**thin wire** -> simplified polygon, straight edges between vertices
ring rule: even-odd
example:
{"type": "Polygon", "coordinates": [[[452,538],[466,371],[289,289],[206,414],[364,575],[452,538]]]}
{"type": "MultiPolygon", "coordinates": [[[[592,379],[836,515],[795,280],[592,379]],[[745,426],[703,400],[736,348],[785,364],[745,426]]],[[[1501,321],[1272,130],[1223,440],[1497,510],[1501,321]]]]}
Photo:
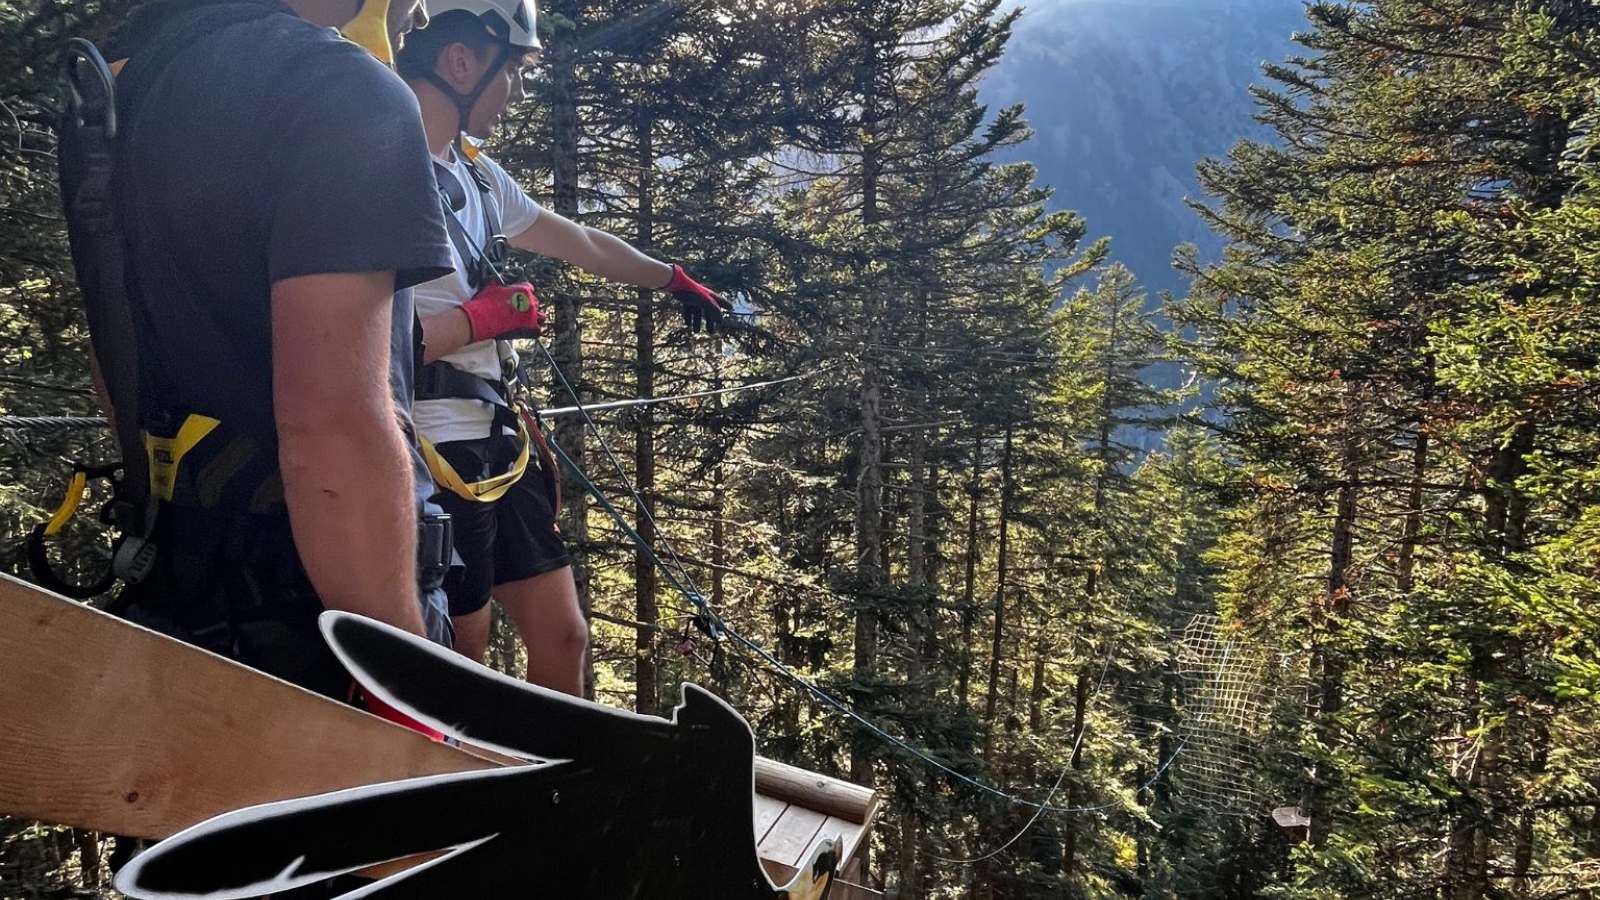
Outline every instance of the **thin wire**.
{"type": "MultiPolygon", "coordinates": [[[[611,463],[645,520],[649,522],[656,537],[672,558],[685,583],[694,588],[692,600],[701,597],[685,564],[670,542],[665,539],[648,506],[633,484],[620,460],[612,450],[582,402],[581,398],[541,339],[534,338],[535,345],[550,366],[557,379],[573,400],[587,427],[611,463]]],[[[642,547],[646,543],[633,531],[631,535],[642,547]]]]}
{"type": "MultiPolygon", "coordinates": [[[[645,406],[732,394],[814,378],[839,368],[832,366],[814,371],[776,379],[709,391],[609,402],[585,407],[590,412],[596,412],[645,406]]],[[[110,426],[106,417],[92,416],[0,416],[0,430],[35,430],[69,428],[97,428],[110,426]]],[[[573,414],[580,411],[578,407],[561,407],[538,410],[538,415],[546,418],[573,414]]]]}
{"type": "Polygon", "coordinates": [[[49,430],[69,428],[95,428],[108,426],[108,419],[101,417],[54,416],[0,416],[0,430],[49,430]]]}
{"type": "MultiPolygon", "coordinates": [[[[1070,814],[1102,811],[1119,805],[1113,802],[1091,806],[1065,807],[1030,800],[1007,792],[959,771],[938,758],[891,733],[845,704],[777,659],[764,648],[732,627],[705,599],[699,591],[686,587],[626,520],[615,506],[553,439],[549,444],[560,460],[666,578],[670,586],[678,590],[710,620],[713,630],[727,635],[764,661],[768,666],[840,714],[848,718],[889,744],[972,788],[1010,803],[1056,814],[1070,814]]],[[[1159,781],[1185,748],[1188,741],[1187,735],[1138,792],[1144,791],[1159,781]]],[[[581,400],[542,341],[535,342],[563,385],[582,409],[581,400]]],[[[624,484],[637,500],[638,496],[619,461],[607,450],[624,484]]],[[[589,428],[605,446],[592,419],[585,415],[589,428]]],[[[672,552],[671,543],[663,539],[662,543],[672,552]]],[[[684,570],[684,581],[692,581],[684,570]]]]}
{"type": "MultiPolygon", "coordinates": [[[[646,505],[585,407],[580,397],[542,340],[535,337],[534,342],[562,386],[572,398],[590,433],[594,435],[641,512],[652,525],[657,536],[677,565],[683,581],[678,580],[648,543],[644,541],[609,500],[554,440],[550,444],[561,460],[667,578],[668,582],[709,618],[714,630],[726,633],[765,661],[769,666],[828,705],[891,744],[941,771],[981,791],[1012,803],[1055,813],[1091,812],[1111,808],[1115,803],[1091,807],[1056,807],[1014,795],[967,775],[883,729],[788,667],[755,642],[729,627],[719,613],[713,609],[698,590],[691,589],[693,581],[671,542],[665,539],[646,505]]],[[[1185,739],[1145,786],[1153,785],[1183,750],[1185,739]]],[[[482,259],[488,258],[463,228],[464,235],[482,259]]]]}
{"type": "MultiPolygon", "coordinates": [[[[995,849],[986,854],[971,858],[960,859],[943,857],[936,854],[927,854],[932,859],[939,862],[960,865],[968,865],[994,858],[1019,841],[1034,825],[1045,812],[1042,805],[1033,814],[1027,822],[1008,840],[995,849]]],[[[1063,768],[1060,775],[1046,796],[1043,803],[1050,804],[1073,768],[1069,765],[1063,768]]],[[[1112,652],[1110,642],[1101,674],[1091,697],[1098,695],[1105,682],[1111,663],[1112,652]]],[[[1087,718],[1081,724],[1073,745],[1072,755],[1077,756],[1088,730],[1087,718]]]]}
{"type": "Polygon", "coordinates": [[[814,371],[776,379],[726,388],[659,397],[641,398],[581,406],[562,407],[538,410],[540,417],[554,417],[586,411],[590,413],[626,408],[646,406],[662,403],[727,395],[749,390],[780,385],[795,381],[813,378],[838,369],[837,364],[814,371]]]}

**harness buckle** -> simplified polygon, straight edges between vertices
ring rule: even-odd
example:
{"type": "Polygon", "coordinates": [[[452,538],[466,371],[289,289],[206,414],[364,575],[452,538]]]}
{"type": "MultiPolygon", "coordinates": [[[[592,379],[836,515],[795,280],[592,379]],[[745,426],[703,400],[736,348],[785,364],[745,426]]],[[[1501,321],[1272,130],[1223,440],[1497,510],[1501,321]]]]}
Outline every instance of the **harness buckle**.
{"type": "Polygon", "coordinates": [[[154,542],[138,535],[128,534],[114,554],[112,568],[114,574],[128,584],[138,584],[150,575],[155,568],[158,552],[158,548],[154,542]]]}
{"type": "Polygon", "coordinates": [[[440,513],[424,516],[418,521],[417,562],[419,575],[424,583],[430,583],[446,574],[453,561],[453,521],[449,514],[440,513]]]}

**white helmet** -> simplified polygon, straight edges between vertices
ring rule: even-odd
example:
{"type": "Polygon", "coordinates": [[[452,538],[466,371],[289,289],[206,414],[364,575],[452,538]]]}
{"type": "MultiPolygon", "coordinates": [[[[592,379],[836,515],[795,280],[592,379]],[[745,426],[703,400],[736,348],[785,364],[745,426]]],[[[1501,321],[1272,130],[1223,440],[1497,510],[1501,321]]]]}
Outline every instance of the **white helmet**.
{"type": "Polygon", "coordinates": [[[426,7],[428,16],[432,18],[456,11],[466,12],[480,19],[491,34],[504,40],[513,47],[531,51],[543,49],[537,34],[535,0],[428,0],[426,7]]]}

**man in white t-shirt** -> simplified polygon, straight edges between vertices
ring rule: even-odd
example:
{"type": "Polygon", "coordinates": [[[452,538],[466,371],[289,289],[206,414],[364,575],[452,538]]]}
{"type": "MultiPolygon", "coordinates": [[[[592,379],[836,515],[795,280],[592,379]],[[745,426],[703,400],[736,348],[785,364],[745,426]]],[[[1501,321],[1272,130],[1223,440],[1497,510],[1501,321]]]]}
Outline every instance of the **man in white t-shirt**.
{"type": "Polygon", "coordinates": [[[430,25],[410,35],[395,65],[417,97],[441,190],[453,214],[447,217],[457,264],[455,273],[415,288],[417,311],[423,322],[426,351],[413,413],[418,431],[434,448],[430,465],[443,488],[439,501],[454,520],[454,542],[464,564],[445,581],[460,652],[481,661],[487,648],[490,594],[508,611],[529,651],[529,681],[576,695],[582,691],[582,660],[589,634],[580,610],[567,551],[556,524],[554,470],[547,455],[529,451],[529,436],[505,401],[501,362],[510,350],[504,339],[536,333],[544,320],[528,285],[505,286],[490,267],[508,246],[563,260],[610,281],[664,290],[679,300],[691,330],[717,329],[732,304],[687,276],[681,267],[654,260],[613,235],[580,225],[539,206],[501,167],[465,139],[489,136],[509,104],[521,98],[524,71],[539,51],[533,0],[430,0],[430,25]]]}

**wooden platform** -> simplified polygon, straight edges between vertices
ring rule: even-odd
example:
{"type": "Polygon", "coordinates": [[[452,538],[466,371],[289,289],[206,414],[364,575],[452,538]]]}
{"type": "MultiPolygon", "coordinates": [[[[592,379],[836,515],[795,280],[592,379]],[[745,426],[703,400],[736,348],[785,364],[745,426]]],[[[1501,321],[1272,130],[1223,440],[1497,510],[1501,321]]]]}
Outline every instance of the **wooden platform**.
{"type": "MultiPolygon", "coordinates": [[[[219,813],[249,805],[385,781],[496,766],[500,762],[431,741],[415,733],[0,574],[0,722],[0,814],[118,834],[157,839],[219,813]]],[[[777,883],[785,881],[813,845],[832,836],[843,840],[842,865],[869,835],[879,802],[871,790],[760,758],[756,762],[753,832],[761,859],[777,883]]]]}
{"type": "MultiPolygon", "coordinates": [[[[757,791],[754,810],[754,827],[759,855],[773,882],[781,884],[793,875],[800,860],[806,859],[813,846],[829,838],[840,837],[845,842],[840,865],[852,857],[869,834],[880,803],[874,793],[851,783],[826,778],[804,770],[758,758],[756,771],[757,791]]],[[[836,887],[834,898],[841,897],[836,887]]]]}

